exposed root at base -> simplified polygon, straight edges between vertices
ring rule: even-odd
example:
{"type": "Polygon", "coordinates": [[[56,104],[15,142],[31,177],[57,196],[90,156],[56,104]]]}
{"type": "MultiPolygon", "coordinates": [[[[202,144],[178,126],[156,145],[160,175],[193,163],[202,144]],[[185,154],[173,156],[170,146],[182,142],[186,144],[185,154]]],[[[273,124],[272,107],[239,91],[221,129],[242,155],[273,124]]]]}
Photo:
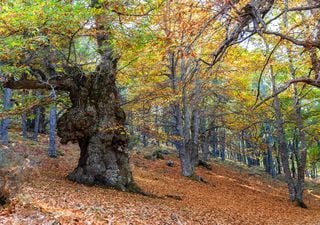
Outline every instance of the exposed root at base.
{"type": "Polygon", "coordinates": [[[191,176],[190,177],[191,179],[196,181],[199,182],[207,184],[208,182],[202,177],[198,175],[194,174],[191,176]]]}
{"type": "Polygon", "coordinates": [[[298,200],[296,200],[292,202],[297,206],[301,208],[306,209],[308,208],[306,204],[302,201],[298,200]]]}
{"type": "Polygon", "coordinates": [[[170,198],[181,201],[182,199],[182,197],[181,196],[173,195],[165,195],[165,197],[170,198]]]}

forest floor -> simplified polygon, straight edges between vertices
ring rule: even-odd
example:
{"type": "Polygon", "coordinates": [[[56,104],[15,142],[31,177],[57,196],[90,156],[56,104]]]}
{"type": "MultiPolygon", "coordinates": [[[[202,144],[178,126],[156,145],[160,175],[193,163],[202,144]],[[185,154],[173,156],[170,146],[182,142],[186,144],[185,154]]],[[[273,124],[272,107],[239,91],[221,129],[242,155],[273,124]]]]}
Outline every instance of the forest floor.
{"type": "Polygon", "coordinates": [[[145,160],[142,153],[131,155],[131,162],[135,181],[143,190],[160,197],[148,197],[140,195],[121,192],[96,186],[90,187],[71,182],[66,179],[66,174],[76,166],[79,155],[79,151],[77,145],[58,146],[63,155],[53,159],[46,156],[46,141],[44,137],[40,144],[30,141],[26,144],[19,141],[14,145],[14,150],[23,154],[35,163],[37,170],[22,186],[16,198],[0,212],[0,224],[24,224],[28,225],[39,224],[190,224],[237,224],[241,225],[270,224],[292,225],[297,224],[320,224],[320,197],[308,190],[305,197],[309,209],[302,209],[291,204],[287,199],[287,190],[285,184],[278,180],[272,179],[260,172],[240,166],[233,166],[229,163],[212,162],[212,171],[201,168],[197,168],[197,174],[203,177],[208,183],[202,183],[189,179],[181,177],[178,160],[174,155],[165,156],[165,160],[145,160]],[[173,160],[175,164],[172,168],[165,165],[168,159],[173,160]]]}

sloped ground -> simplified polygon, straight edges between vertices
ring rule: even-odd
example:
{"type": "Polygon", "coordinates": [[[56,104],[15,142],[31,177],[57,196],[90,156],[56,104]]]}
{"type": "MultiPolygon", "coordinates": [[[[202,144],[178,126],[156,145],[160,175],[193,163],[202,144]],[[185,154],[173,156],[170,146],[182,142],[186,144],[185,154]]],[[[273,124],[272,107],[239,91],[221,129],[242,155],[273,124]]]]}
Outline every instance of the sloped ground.
{"type": "Polygon", "coordinates": [[[64,176],[76,166],[79,153],[76,145],[58,146],[65,155],[52,160],[46,156],[45,141],[41,145],[29,145],[25,148],[22,143],[15,146],[18,151],[28,153],[28,158],[35,159],[38,170],[22,187],[19,194],[8,207],[0,211],[0,224],[24,224],[28,225],[37,224],[193,224],[237,224],[241,225],[266,224],[320,224],[320,202],[315,195],[306,195],[306,202],[310,209],[302,209],[294,206],[287,201],[286,186],[278,181],[273,181],[244,169],[238,169],[215,163],[211,172],[199,167],[197,173],[206,179],[208,184],[200,183],[180,176],[178,160],[173,157],[168,157],[175,161],[175,167],[166,167],[166,160],[151,161],[144,159],[142,155],[133,155],[131,159],[135,181],[146,191],[160,197],[158,198],[141,196],[141,195],[125,193],[99,187],[89,187],[68,181],[64,176]]]}

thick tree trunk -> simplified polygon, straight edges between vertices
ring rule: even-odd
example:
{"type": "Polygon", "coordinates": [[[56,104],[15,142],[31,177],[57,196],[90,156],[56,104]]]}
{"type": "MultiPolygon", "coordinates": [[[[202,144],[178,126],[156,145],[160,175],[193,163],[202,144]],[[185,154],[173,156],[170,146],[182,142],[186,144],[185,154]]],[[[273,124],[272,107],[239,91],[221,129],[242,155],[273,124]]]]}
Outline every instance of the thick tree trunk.
{"type": "Polygon", "coordinates": [[[70,92],[70,98],[73,106],[62,116],[58,120],[58,134],[61,138],[61,143],[66,143],[70,141],[79,143],[81,152],[78,166],[68,177],[70,180],[90,185],[97,184],[104,185],[125,191],[138,191],[133,181],[132,174],[129,164],[128,147],[128,135],[124,127],[125,123],[125,113],[120,107],[119,98],[115,82],[117,61],[109,44],[110,36],[104,26],[107,22],[103,21],[104,17],[96,17],[97,40],[101,57],[100,63],[95,72],[87,79],[77,68],[73,68],[70,72],[76,80],[76,85],[70,92]]]}
{"type": "Polygon", "coordinates": [[[116,61],[112,55],[112,51],[109,47],[106,54],[102,56],[102,62],[97,69],[97,71],[89,80],[78,80],[82,83],[76,88],[70,92],[70,96],[73,106],[63,116],[58,119],[58,134],[61,138],[61,143],[66,143],[69,141],[78,142],[81,150],[78,167],[68,176],[70,180],[90,185],[95,184],[102,184],[122,190],[128,190],[132,187],[133,181],[129,163],[127,147],[128,141],[128,136],[124,128],[125,118],[124,112],[119,105],[119,101],[115,84],[116,61]]]}

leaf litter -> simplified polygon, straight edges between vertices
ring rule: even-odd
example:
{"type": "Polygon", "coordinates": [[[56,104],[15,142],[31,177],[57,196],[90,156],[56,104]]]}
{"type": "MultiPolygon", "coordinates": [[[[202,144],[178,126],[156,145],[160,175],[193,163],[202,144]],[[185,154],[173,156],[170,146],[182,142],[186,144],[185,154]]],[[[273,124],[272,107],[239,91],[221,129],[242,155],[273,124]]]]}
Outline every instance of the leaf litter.
{"type": "Polygon", "coordinates": [[[18,152],[22,149],[28,157],[37,162],[37,172],[23,184],[18,194],[7,206],[0,210],[0,224],[19,224],[23,225],[52,224],[75,224],[79,225],[120,224],[211,224],[237,224],[241,225],[266,224],[286,224],[290,225],[299,224],[320,224],[320,200],[306,191],[305,201],[309,207],[307,210],[296,207],[287,200],[287,190],[284,183],[261,176],[253,176],[249,170],[243,169],[239,171],[235,167],[213,162],[211,171],[199,167],[196,172],[209,183],[202,183],[180,176],[179,160],[171,155],[165,156],[165,160],[145,160],[141,154],[133,153],[130,159],[135,181],[143,190],[158,197],[151,197],[122,192],[97,186],[87,186],[71,182],[65,176],[76,166],[79,155],[79,149],[77,145],[57,146],[64,154],[55,159],[47,157],[46,148],[46,140],[42,140],[38,146],[27,146],[22,143],[15,143],[14,150],[18,152]],[[165,164],[170,158],[174,163],[174,167],[169,167],[165,164]]]}

